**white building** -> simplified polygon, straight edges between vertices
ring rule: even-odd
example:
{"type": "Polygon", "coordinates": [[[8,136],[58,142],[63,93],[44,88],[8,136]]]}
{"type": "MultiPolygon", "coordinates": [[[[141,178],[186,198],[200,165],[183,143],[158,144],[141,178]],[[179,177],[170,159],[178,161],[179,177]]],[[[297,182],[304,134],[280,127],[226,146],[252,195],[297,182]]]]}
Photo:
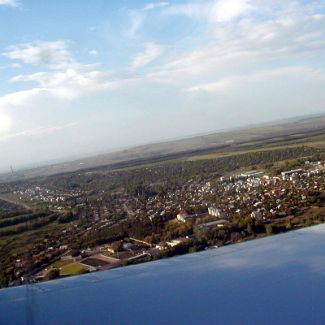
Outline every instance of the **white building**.
{"type": "Polygon", "coordinates": [[[220,218],[226,218],[227,216],[226,212],[225,212],[222,210],[215,207],[209,207],[208,210],[209,215],[212,216],[220,218]]]}

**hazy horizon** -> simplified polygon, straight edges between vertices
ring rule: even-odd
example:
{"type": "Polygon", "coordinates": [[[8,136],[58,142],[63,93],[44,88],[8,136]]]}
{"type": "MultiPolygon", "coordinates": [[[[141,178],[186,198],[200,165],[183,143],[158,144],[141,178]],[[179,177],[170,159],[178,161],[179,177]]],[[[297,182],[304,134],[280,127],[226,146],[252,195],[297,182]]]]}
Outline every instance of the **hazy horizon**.
{"type": "Polygon", "coordinates": [[[19,171],[24,171],[36,168],[40,168],[57,164],[61,164],[68,163],[76,161],[80,161],[83,159],[94,158],[102,155],[117,154],[126,150],[131,150],[140,147],[150,145],[166,143],[194,138],[202,136],[206,136],[226,132],[230,132],[234,131],[244,130],[257,127],[257,128],[261,127],[265,125],[280,125],[284,123],[307,118],[311,118],[319,116],[325,116],[325,113],[316,113],[312,114],[293,116],[289,117],[282,120],[273,120],[263,121],[259,123],[251,124],[246,124],[235,127],[232,127],[224,129],[214,130],[210,130],[206,132],[191,134],[181,136],[172,138],[165,138],[155,141],[151,142],[149,141],[136,144],[129,146],[112,148],[111,150],[105,149],[95,151],[85,152],[82,154],[72,156],[67,155],[65,156],[52,158],[52,159],[43,161],[41,160],[26,164],[18,165],[10,165],[3,168],[0,167],[0,174],[12,174],[11,168],[13,168],[14,172],[19,171]]]}
{"type": "Polygon", "coordinates": [[[118,150],[148,143],[152,143],[299,116],[325,113],[324,105],[325,67],[323,58],[325,53],[325,4],[321,1],[240,0],[172,1],[114,1],[97,0],[90,2],[70,1],[0,0],[0,25],[1,29],[0,54],[0,171],[8,170],[10,165],[21,167],[118,150]]]}

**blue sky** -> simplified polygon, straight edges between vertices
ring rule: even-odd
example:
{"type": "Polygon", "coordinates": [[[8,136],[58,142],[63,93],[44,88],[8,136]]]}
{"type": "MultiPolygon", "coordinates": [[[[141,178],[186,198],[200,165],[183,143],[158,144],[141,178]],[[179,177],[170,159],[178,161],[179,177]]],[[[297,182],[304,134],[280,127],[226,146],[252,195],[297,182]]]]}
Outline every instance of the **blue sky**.
{"type": "Polygon", "coordinates": [[[0,170],[7,170],[11,164],[19,168],[57,159],[65,159],[118,149],[134,145],[272,120],[278,120],[292,116],[324,112],[325,92],[324,56],[325,52],[325,1],[273,0],[142,1],[138,0],[113,1],[101,0],[86,1],[14,0],[0,0],[0,170]]]}

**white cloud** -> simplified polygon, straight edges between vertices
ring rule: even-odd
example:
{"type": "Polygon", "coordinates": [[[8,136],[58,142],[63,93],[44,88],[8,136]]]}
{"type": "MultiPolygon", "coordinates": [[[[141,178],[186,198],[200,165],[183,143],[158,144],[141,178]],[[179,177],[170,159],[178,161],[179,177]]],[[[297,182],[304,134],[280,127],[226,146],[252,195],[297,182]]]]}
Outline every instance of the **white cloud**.
{"type": "Polygon", "coordinates": [[[0,0],[0,7],[1,5],[13,7],[18,7],[19,3],[17,0],[0,0]]]}
{"type": "Polygon", "coordinates": [[[152,10],[154,9],[161,8],[165,7],[169,5],[169,2],[162,1],[160,2],[152,2],[147,4],[143,9],[144,10],[152,10]]]}
{"type": "MultiPolygon", "coordinates": [[[[77,62],[67,48],[67,42],[59,41],[51,42],[36,42],[11,46],[4,55],[11,59],[20,59],[24,64],[39,65],[44,64],[50,71],[43,71],[30,74],[22,74],[15,76],[10,79],[11,83],[24,82],[33,82],[37,84],[29,89],[13,92],[0,97],[0,110],[7,110],[13,107],[34,106],[40,106],[52,98],[62,99],[70,101],[76,99],[81,96],[97,91],[107,89],[114,89],[135,79],[137,76],[130,70],[110,72],[106,71],[95,70],[93,65],[82,64],[77,62]]],[[[137,58],[135,65],[140,66],[145,64],[154,59],[158,47],[153,44],[149,44],[146,48],[146,52],[137,58]]],[[[89,55],[97,55],[97,51],[90,50],[89,55]]]]}
{"type": "MultiPolygon", "coordinates": [[[[9,47],[8,51],[2,54],[9,58],[19,60],[26,64],[37,65],[42,65],[53,70],[23,75],[18,75],[10,79],[10,82],[36,82],[37,86],[26,90],[14,92],[0,97],[0,109],[7,109],[16,106],[30,105],[31,103],[35,103],[42,98],[52,97],[69,100],[75,99],[82,95],[101,89],[110,87],[115,82],[119,80],[111,80],[111,75],[105,72],[94,70],[92,65],[81,64],[77,62],[69,51],[67,42],[59,40],[50,42],[35,42],[16,45],[9,47]]],[[[97,55],[97,51],[93,50],[88,54],[97,55]]]]}
{"type": "Polygon", "coordinates": [[[194,19],[198,19],[209,22],[230,22],[238,18],[243,17],[253,11],[255,7],[252,0],[210,0],[206,1],[191,1],[184,4],[180,4],[170,5],[164,12],[168,14],[179,15],[184,15],[194,19]]]}
{"type": "Polygon", "coordinates": [[[79,70],[70,68],[63,71],[49,72],[40,72],[28,75],[19,75],[12,78],[10,82],[33,81],[38,83],[39,87],[21,92],[17,92],[0,98],[0,108],[2,103],[13,105],[21,105],[33,97],[40,95],[48,95],[69,100],[74,99],[82,95],[96,90],[105,87],[109,81],[105,80],[109,77],[103,72],[99,71],[90,71],[79,69],[79,70]]]}
{"type": "Polygon", "coordinates": [[[137,79],[137,75],[127,71],[107,72],[95,70],[91,70],[86,66],[80,66],[77,68],[69,68],[65,70],[59,71],[40,72],[27,75],[18,75],[9,80],[12,82],[37,82],[37,87],[15,92],[0,97],[0,110],[7,110],[16,107],[39,106],[54,98],[70,101],[93,92],[103,90],[113,90],[123,86],[137,79]]]}
{"type": "Polygon", "coordinates": [[[15,45],[9,47],[6,52],[1,54],[12,60],[18,60],[26,64],[41,65],[46,66],[52,68],[61,68],[70,65],[74,62],[72,57],[69,51],[67,42],[60,40],[56,41],[48,42],[40,42],[40,41],[15,45]]]}
{"type": "Polygon", "coordinates": [[[96,50],[90,50],[89,49],[88,54],[92,56],[97,56],[98,55],[98,51],[96,50]]]}
{"type": "Polygon", "coordinates": [[[0,135],[3,134],[4,134],[10,131],[12,124],[11,118],[7,115],[3,113],[0,112],[0,135]]]}
{"type": "Polygon", "coordinates": [[[135,38],[137,34],[141,29],[148,14],[147,12],[153,10],[166,7],[170,5],[168,4],[170,3],[163,1],[159,2],[153,2],[149,3],[144,7],[141,9],[128,11],[129,23],[127,34],[130,38],[135,38]]]}
{"type": "Polygon", "coordinates": [[[74,122],[63,125],[51,126],[43,126],[31,129],[21,131],[14,133],[9,133],[1,135],[1,132],[0,135],[0,141],[4,141],[9,140],[13,138],[22,137],[37,136],[44,135],[48,135],[62,130],[71,128],[77,126],[77,122],[74,122]]]}
{"type": "Polygon", "coordinates": [[[170,5],[165,11],[165,13],[175,15],[183,15],[195,19],[199,19],[203,21],[210,22],[230,22],[238,18],[243,17],[253,11],[255,7],[252,3],[254,2],[250,0],[209,0],[207,1],[191,1],[184,4],[180,4],[170,5]]]}
{"type": "Polygon", "coordinates": [[[133,11],[129,12],[130,25],[129,25],[127,34],[130,38],[134,38],[139,31],[143,25],[143,24],[145,17],[144,13],[142,12],[136,11],[133,11]]]}
{"type": "Polygon", "coordinates": [[[192,92],[209,92],[207,93],[223,92],[227,91],[231,88],[233,84],[233,80],[229,78],[230,79],[226,79],[215,82],[209,83],[201,84],[188,88],[187,91],[192,92]]]}
{"type": "Polygon", "coordinates": [[[164,11],[166,14],[177,15],[182,15],[187,16],[191,18],[198,19],[206,19],[211,11],[212,5],[211,7],[211,2],[206,2],[206,4],[199,3],[193,2],[188,2],[190,3],[181,4],[177,4],[171,5],[164,11]]]}
{"type": "Polygon", "coordinates": [[[216,2],[213,9],[212,14],[214,19],[219,22],[226,22],[231,21],[252,11],[254,8],[250,3],[250,1],[246,0],[221,0],[217,2],[216,2]]]}
{"type": "Polygon", "coordinates": [[[162,48],[158,45],[154,43],[146,43],[144,52],[140,53],[137,54],[134,59],[132,63],[132,67],[135,68],[139,68],[149,64],[150,63],[160,56],[162,52],[162,48]]]}
{"type": "MultiPolygon", "coordinates": [[[[116,86],[120,81],[117,75],[93,69],[93,65],[89,65],[78,63],[73,57],[68,48],[68,42],[59,40],[50,42],[37,42],[27,43],[10,46],[7,51],[3,55],[13,60],[19,60],[26,64],[37,65],[42,65],[52,70],[23,75],[18,75],[10,79],[10,82],[36,82],[37,86],[26,90],[14,92],[0,97],[0,109],[7,109],[11,107],[29,105],[36,102],[42,98],[54,97],[60,99],[73,100],[85,94],[101,89],[106,89],[116,86]]],[[[97,55],[97,51],[91,50],[89,55],[97,55]]],[[[125,80],[125,74],[120,79],[125,80]]]]}
{"type": "MultiPolygon", "coordinates": [[[[241,7],[233,7],[237,0],[222,1],[190,2],[181,6],[174,5],[167,9],[166,13],[187,15],[194,19],[201,19],[205,16],[205,21],[209,21],[208,27],[202,37],[204,43],[189,51],[178,53],[169,59],[167,63],[158,68],[154,68],[148,73],[148,77],[157,81],[183,84],[192,81],[198,84],[203,79],[223,79],[229,75],[251,73],[252,69],[257,70],[264,70],[266,65],[273,62],[283,66],[289,61],[310,58],[316,58],[325,54],[325,17],[320,17],[318,13],[319,9],[309,5],[299,4],[295,1],[281,1],[275,0],[271,2],[268,0],[240,1],[241,7]]],[[[218,84],[222,89],[225,85],[218,84]]]]}
{"type": "Polygon", "coordinates": [[[269,70],[261,71],[254,73],[242,75],[233,76],[219,80],[220,81],[196,85],[186,89],[191,92],[203,92],[212,93],[221,92],[223,93],[231,91],[233,94],[234,88],[243,86],[251,82],[263,82],[270,79],[277,78],[301,78],[301,76],[310,77],[315,80],[320,78],[322,74],[320,71],[312,69],[308,67],[300,66],[293,67],[288,67],[269,70]]]}
{"type": "Polygon", "coordinates": [[[16,106],[23,106],[29,103],[31,99],[40,95],[46,91],[46,89],[38,88],[31,88],[33,89],[24,90],[11,93],[5,95],[0,97],[0,110],[2,110],[10,108],[16,106]]]}

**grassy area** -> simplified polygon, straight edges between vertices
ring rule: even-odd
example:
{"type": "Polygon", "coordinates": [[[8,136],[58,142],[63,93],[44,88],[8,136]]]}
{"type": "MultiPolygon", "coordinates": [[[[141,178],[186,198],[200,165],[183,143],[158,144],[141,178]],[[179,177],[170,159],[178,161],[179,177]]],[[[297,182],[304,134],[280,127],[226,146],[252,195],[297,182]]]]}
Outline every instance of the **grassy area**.
{"type": "Polygon", "coordinates": [[[51,267],[56,268],[61,268],[74,262],[74,260],[72,259],[61,259],[57,261],[52,264],[51,267]]]}
{"type": "Polygon", "coordinates": [[[4,200],[5,201],[10,202],[24,208],[28,210],[32,210],[36,205],[36,203],[33,203],[29,201],[20,200],[18,196],[12,193],[6,193],[8,194],[4,194],[0,195],[0,199],[4,200]]]}
{"type": "MultiPolygon", "coordinates": [[[[190,157],[185,160],[190,161],[206,160],[232,156],[237,155],[249,153],[260,152],[267,152],[267,151],[280,149],[289,148],[301,147],[301,143],[294,143],[296,144],[292,144],[288,145],[288,144],[273,146],[266,146],[262,148],[255,149],[239,150],[228,151],[223,151],[199,155],[197,155],[190,157]]],[[[319,147],[320,143],[309,143],[304,145],[312,147],[319,147]]]]}
{"type": "Polygon", "coordinates": [[[74,264],[70,264],[66,266],[62,267],[62,268],[60,271],[60,276],[77,275],[82,273],[86,271],[87,271],[87,267],[84,266],[80,264],[76,263],[74,264]]]}

